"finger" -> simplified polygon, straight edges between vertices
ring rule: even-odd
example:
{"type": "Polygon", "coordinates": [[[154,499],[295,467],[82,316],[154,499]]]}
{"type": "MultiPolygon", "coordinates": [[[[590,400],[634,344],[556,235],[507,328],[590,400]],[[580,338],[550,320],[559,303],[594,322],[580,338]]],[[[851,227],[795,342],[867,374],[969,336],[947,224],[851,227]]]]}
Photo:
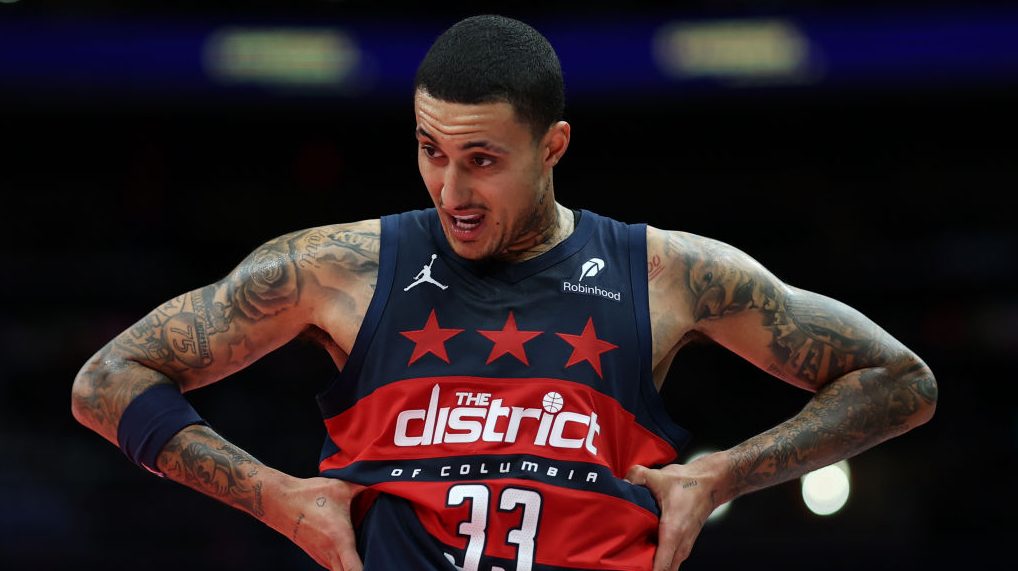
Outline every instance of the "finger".
{"type": "Polygon", "coordinates": [[[675,568],[671,565],[676,557],[676,552],[679,540],[678,530],[663,519],[659,526],[659,542],[654,556],[653,567],[654,571],[669,571],[675,568]]]}
{"type": "Polygon", "coordinates": [[[332,571],[363,571],[363,565],[356,551],[351,553],[341,548],[339,552],[331,557],[329,565],[325,566],[332,571]]]}
{"type": "Polygon", "coordinates": [[[356,551],[351,552],[353,553],[346,553],[340,556],[343,567],[342,566],[343,571],[363,571],[363,565],[356,551]]]}
{"type": "Polygon", "coordinates": [[[670,563],[666,568],[670,571],[674,571],[678,570],[680,566],[688,557],[690,550],[688,545],[684,544],[674,551],[675,552],[670,563]]]}
{"type": "Polygon", "coordinates": [[[641,465],[633,465],[627,472],[624,478],[627,481],[633,484],[640,485],[644,485],[646,482],[646,474],[649,469],[641,465]]]}
{"type": "Polygon", "coordinates": [[[663,551],[660,545],[655,555],[654,566],[655,571],[676,571],[684,561],[689,557],[693,543],[687,535],[691,530],[681,528],[676,530],[663,551]]]}
{"type": "Polygon", "coordinates": [[[670,553],[661,550],[660,545],[657,552],[656,550],[653,565],[653,571],[674,571],[682,560],[675,556],[674,551],[670,553]]]}
{"type": "Polygon", "coordinates": [[[675,555],[672,556],[672,561],[666,569],[670,571],[677,571],[680,566],[689,558],[689,547],[683,547],[675,550],[675,555]]]}
{"type": "Polygon", "coordinates": [[[684,524],[679,527],[677,531],[677,546],[672,560],[668,569],[677,570],[682,563],[688,559],[697,540],[703,528],[704,522],[695,523],[695,520],[686,520],[684,524]]]}
{"type": "Polygon", "coordinates": [[[343,571],[362,571],[363,565],[357,551],[355,536],[351,525],[347,532],[341,534],[337,541],[337,547],[340,561],[343,566],[343,571]]]}
{"type": "Polygon", "coordinates": [[[660,503],[663,501],[663,493],[668,489],[666,476],[661,470],[648,468],[640,465],[635,465],[630,470],[626,477],[631,483],[646,486],[660,503]]]}

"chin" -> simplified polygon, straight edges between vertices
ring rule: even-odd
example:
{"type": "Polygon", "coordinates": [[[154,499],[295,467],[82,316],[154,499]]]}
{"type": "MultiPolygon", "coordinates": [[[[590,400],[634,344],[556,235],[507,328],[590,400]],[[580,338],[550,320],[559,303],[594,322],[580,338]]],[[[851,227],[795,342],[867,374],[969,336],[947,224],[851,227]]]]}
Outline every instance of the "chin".
{"type": "Polygon", "coordinates": [[[468,260],[475,261],[482,260],[491,256],[490,252],[486,251],[481,241],[477,240],[465,241],[456,238],[452,234],[443,224],[443,232],[448,243],[453,251],[460,257],[468,260]]]}
{"type": "Polygon", "coordinates": [[[461,242],[453,240],[449,240],[450,245],[455,253],[462,258],[473,261],[480,261],[492,257],[491,253],[482,248],[481,244],[477,242],[461,242]]]}

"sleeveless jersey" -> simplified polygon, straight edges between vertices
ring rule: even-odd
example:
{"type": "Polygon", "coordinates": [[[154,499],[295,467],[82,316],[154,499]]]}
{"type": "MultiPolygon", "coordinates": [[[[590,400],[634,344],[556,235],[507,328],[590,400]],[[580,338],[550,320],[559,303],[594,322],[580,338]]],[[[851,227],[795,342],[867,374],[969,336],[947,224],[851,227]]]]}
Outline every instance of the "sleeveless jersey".
{"type": "Polygon", "coordinates": [[[317,398],[328,430],[320,461],[320,474],[369,486],[355,501],[353,515],[365,569],[465,570],[650,569],[656,543],[659,510],[648,489],[621,480],[632,464],[656,466],[672,462],[689,434],[671,422],[653,385],[645,225],[627,225],[584,210],[570,237],[536,258],[513,264],[468,261],[455,255],[443,234],[436,210],[430,209],[382,217],[378,283],[348,361],[334,384],[317,398]]]}

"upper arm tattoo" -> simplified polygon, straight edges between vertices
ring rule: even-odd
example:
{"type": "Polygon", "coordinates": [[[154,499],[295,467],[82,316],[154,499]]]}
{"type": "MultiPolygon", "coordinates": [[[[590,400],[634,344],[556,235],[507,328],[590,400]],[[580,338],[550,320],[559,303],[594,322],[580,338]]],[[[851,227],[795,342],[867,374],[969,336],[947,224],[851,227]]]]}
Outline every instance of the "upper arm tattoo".
{"type": "MultiPolygon", "coordinates": [[[[346,291],[359,282],[374,286],[378,268],[379,238],[377,221],[315,228],[280,236],[260,246],[223,279],[165,302],[112,340],[87,362],[75,380],[75,408],[103,435],[114,434],[119,417],[130,401],[146,388],[157,383],[175,381],[196,386],[215,380],[246,366],[266,351],[265,344],[271,341],[277,330],[257,332],[254,327],[263,321],[295,309],[311,288],[325,287],[329,298],[354,300],[346,291]],[[331,280],[320,281],[319,273],[330,273],[331,280]]],[[[302,323],[292,327],[294,336],[304,327],[302,323]]],[[[277,345],[287,340],[274,339],[277,345]]]]}
{"type": "MultiPolygon", "coordinates": [[[[314,228],[281,236],[260,246],[223,280],[176,298],[157,308],[116,340],[126,355],[169,374],[182,374],[217,363],[231,369],[247,366],[260,349],[251,344],[251,327],[262,321],[296,308],[311,287],[333,289],[330,294],[346,295],[343,290],[364,274],[377,273],[379,235],[353,225],[314,228]],[[327,271],[345,278],[336,283],[323,283],[316,274],[327,271]]],[[[294,335],[302,329],[303,325],[294,329],[294,335]]]]}
{"type": "Polygon", "coordinates": [[[773,341],[769,345],[779,371],[786,377],[790,374],[796,379],[805,380],[813,389],[818,388],[827,381],[857,369],[887,363],[894,348],[891,338],[861,313],[838,301],[813,293],[792,290],[785,298],[780,310],[766,313],[765,325],[772,331],[773,341]]]}
{"type": "Polygon", "coordinates": [[[278,238],[263,245],[246,258],[233,273],[219,284],[225,288],[229,317],[254,322],[289,309],[297,304],[301,291],[300,274],[298,270],[299,252],[299,241],[306,238],[308,233],[303,233],[278,238]]]}
{"type": "Polygon", "coordinates": [[[327,232],[323,231],[325,241],[323,249],[318,253],[318,264],[329,266],[335,271],[345,274],[370,279],[369,284],[374,289],[377,278],[380,248],[380,235],[377,228],[367,227],[350,227],[334,228],[327,232]]]}
{"type": "Polygon", "coordinates": [[[898,346],[881,328],[860,313],[845,304],[824,296],[787,286],[747,255],[722,243],[686,234],[670,233],[668,251],[682,258],[683,282],[692,310],[694,326],[722,343],[738,341],[738,352],[780,378],[815,390],[829,381],[855,369],[885,363],[898,346]],[[765,347],[746,347],[745,341],[754,337],[718,325],[727,319],[747,312],[755,312],[768,338],[765,347]]]}
{"type": "Polygon", "coordinates": [[[158,307],[114,340],[114,348],[124,357],[160,371],[172,377],[196,372],[214,364],[234,369],[248,364],[254,348],[249,346],[247,333],[250,326],[293,308],[298,304],[302,291],[302,276],[298,266],[298,249],[309,231],[285,235],[263,244],[243,260],[228,276],[217,282],[177,297],[158,307]]]}

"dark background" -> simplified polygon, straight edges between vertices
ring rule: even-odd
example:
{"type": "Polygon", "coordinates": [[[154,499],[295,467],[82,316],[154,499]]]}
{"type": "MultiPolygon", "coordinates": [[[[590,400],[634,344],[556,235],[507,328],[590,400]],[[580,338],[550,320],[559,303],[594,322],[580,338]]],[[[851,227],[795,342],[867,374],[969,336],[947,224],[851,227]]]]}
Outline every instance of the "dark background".
{"type": "MultiPolygon", "coordinates": [[[[1018,73],[861,74],[840,81],[836,73],[806,84],[690,86],[689,90],[619,86],[570,90],[571,69],[598,65],[575,54],[563,60],[573,144],[554,176],[559,201],[621,219],[711,236],[744,249],[788,283],[842,300],[868,315],[924,358],[938,377],[941,399],[932,422],[852,459],[852,496],[836,516],[817,517],[804,508],[796,481],[735,500],[725,518],[707,525],[684,569],[894,569],[1005,568],[1014,562],[1018,412],[1012,362],[1018,343],[1018,245],[1011,196],[1018,187],[1014,112],[1018,73]]],[[[385,92],[359,95],[185,88],[146,88],[131,69],[110,75],[46,70],[65,53],[55,49],[34,77],[14,72],[55,28],[91,22],[115,36],[167,21],[185,28],[235,20],[356,25],[368,20],[397,39],[405,28],[432,38],[458,18],[479,11],[462,3],[414,4],[355,2],[72,3],[23,0],[0,6],[0,205],[5,241],[0,338],[0,569],[315,569],[315,564],[286,539],[241,513],[135,468],[112,446],[72,420],[69,387],[80,365],[104,343],[164,300],[220,278],[259,243],[295,229],[430,206],[415,166],[410,77],[385,92]]],[[[330,382],[331,363],[323,351],[297,340],[221,383],[189,395],[198,410],[224,435],[273,467],[304,477],[314,475],[324,430],[312,395],[330,382]]],[[[691,450],[726,448],[793,415],[809,397],[714,346],[694,346],[680,353],[663,392],[674,417],[695,434],[691,450]]],[[[700,2],[664,7],[651,3],[487,4],[479,9],[525,18],[553,38],[556,24],[606,26],[615,18],[743,18],[807,14],[879,25],[888,10],[900,17],[984,13],[1004,3],[900,2],[700,2]]],[[[123,54],[110,52],[111,69],[123,54]]]]}

